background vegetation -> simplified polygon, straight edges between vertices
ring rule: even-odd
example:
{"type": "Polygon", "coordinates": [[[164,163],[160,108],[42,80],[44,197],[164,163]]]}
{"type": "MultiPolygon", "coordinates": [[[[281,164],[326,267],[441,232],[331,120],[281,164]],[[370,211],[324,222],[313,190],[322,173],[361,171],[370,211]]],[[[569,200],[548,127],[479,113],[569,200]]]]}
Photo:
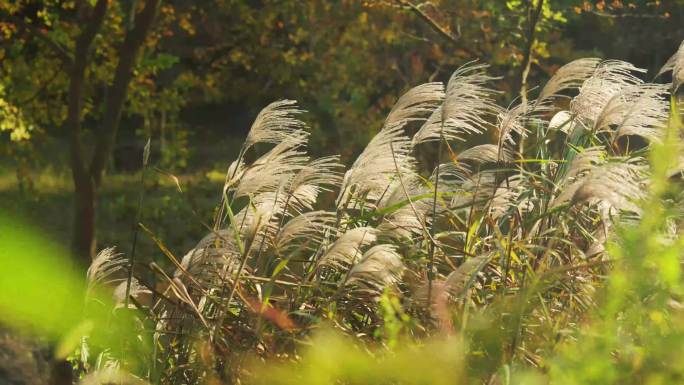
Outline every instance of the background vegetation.
{"type": "MultiPolygon", "coordinates": [[[[161,3],[131,80],[111,158],[106,162],[96,217],[99,245],[130,243],[130,228],[137,199],[136,185],[141,151],[148,137],[152,138],[152,159],[155,165],[191,183],[187,190],[204,218],[216,202],[215,188],[228,161],[234,157],[254,115],[269,102],[284,98],[297,100],[308,112],[303,118],[311,125],[314,155],[340,154],[344,163],[352,160],[378,129],[397,97],[410,87],[428,81],[445,81],[455,68],[475,58],[492,65],[491,74],[507,78],[495,87],[505,92],[496,97],[504,105],[518,95],[522,69],[528,62],[531,85],[549,77],[559,66],[579,57],[601,57],[626,60],[654,73],[676,49],[683,33],[681,3],[676,1],[654,2],[561,1],[543,2],[539,17],[533,18],[538,3],[509,1],[449,1],[424,3],[417,12],[409,2],[393,1],[355,1],[257,2],[234,1],[161,3]]],[[[64,126],[68,110],[69,73],[61,57],[74,52],[75,40],[90,11],[88,1],[4,2],[0,11],[3,38],[0,48],[2,71],[3,160],[0,180],[3,208],[19,211],[58,239],[71,241],[72,191],[68,130],[64,126]]],[[[84,160],[89,157],[104,111],[104,99],[118,60],[120,42],[141,2],[113,2],[93,43],[93,52],[86,69],[88,85],[83,89],[82,133],[84,160]]],[[[200,234],[194,221],[189,221],[186,201],[171,193],[172,183],[154,173],[150,174],[145,220],[176,249],[189,249],[200,234]]],[[[154,251],[154,244],[141,238],[141,250],[154,251]]]]}
{"type": "MultiPolygon", "coordinates": [[[[0,145],[0,184],[5,270],[0,288],[4,323],[36,331],[49,342],[53,378],[88,381],[148,381],[153,383],[288,382],[403,383],[659,383],[679,381],[678,351],[667,344],[681,339],[679,257],[680,187],[678,86],[681,82],[684,5],[681,1],[309,1],[215,1],[186,2],[93,0],[0,3],[0,145]]],[[[30,348],[22,338],[7,336],[0,354],[14,356],[30,348]]],[[[47,371],[35,354],[7,372],[47,371]]]]}

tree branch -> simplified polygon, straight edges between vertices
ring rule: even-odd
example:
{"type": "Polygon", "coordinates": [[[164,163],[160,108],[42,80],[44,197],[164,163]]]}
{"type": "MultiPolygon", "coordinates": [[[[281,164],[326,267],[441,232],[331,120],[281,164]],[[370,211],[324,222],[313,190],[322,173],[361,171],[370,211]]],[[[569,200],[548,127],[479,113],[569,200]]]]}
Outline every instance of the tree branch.
{"type": "Polygon", "coordinates": [[[2,17],[16,24],[33,37],[35,37],[47,45],[57,56],[68,69],[73,65],[73,60],[69,52],[60,44],[48,36],[48,34],[33,23],[27,22],[22,18],[2,11],[2,17]]]}
{"type": "Polygon", "coordinates": [[[640,14],[634,14],[626,13],[614,14],[602,12],[592,10],[587,12],[600,17],[612,18],[616,19],[623,18],[650,19],[668,19],[668,16],[664,15],[640,14]]]}
{"type": "Polygon", "coordinates": [[[468,48],[463,46],[460,41],[460,33],[454,34],[448,29],[442,26],[434,19],[420,8],[422,7],[408,0],[397,0],[398,4],[402,7],[410,10],[420,18],[423,21],[434,31],[450,43],[456,45],[460,49],[472,56],[476,56],[474,52],[468,48]]]}
{"type": "Polygon", "coordinates": [[[532,11],[533,0],[529,0],[528,7],[528,27],[527,36],[523,59],[521,66],[521,70],[519,78],[519,85],[518,90],[523,103],[527,103],[527,78],[530,70],[532,51],[535,39],[536,28],[541,16],[544,0],[538,0],[534,9],[532,11]]]}
{"type": "Polygon", "coordinates": [[[38,90],[30,96],[25,99],[18,102],[17,105],[22,106],[27,104],[31,102],[37,98],[47,90],[47,89],[54,81],[57,78],[61,71],[60,69],[56,69],[53,73],[43,84],[39,86],[38,90]]]}

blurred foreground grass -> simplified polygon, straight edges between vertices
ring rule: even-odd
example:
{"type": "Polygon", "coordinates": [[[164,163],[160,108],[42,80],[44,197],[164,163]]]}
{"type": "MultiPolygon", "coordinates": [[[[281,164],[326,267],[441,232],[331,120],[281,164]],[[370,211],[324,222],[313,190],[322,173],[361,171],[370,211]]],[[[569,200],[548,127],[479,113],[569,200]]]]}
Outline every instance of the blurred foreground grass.
{"type": "Polygon", "coordinates": [[[58,358],[66,358],[76,349],[85,335],[99,349],[105,349],[115,352],[122,342],[134,339],[135,330],[130,323],[135,321],[133,312],[112,313],[115,304],[111,294],[99,288],[87,286],[82,273],[77,267],[69,263],[68,253],[63,246],[43,236],[34,228],[23,221],[3,212],[0,216],[0,259],[3,263],[0,278],[0,323],[22,332],[45,338],[57,347],[53,353],[58,358]]]}

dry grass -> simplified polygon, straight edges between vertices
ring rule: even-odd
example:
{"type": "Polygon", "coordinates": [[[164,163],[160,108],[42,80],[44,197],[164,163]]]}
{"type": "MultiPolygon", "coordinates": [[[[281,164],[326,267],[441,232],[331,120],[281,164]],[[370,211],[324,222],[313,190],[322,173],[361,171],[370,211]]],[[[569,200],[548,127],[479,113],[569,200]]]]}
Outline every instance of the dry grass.
{"type": "MultiPolygon", "coordinates": [[[[299,343],[324,322],[371,345],[396,343],[387,337],[388,307],[399,314],[402,338],[417,340],[438,333],[471,335],[472,376],[488,382],[503,364],[541,368],[564,335],[570,334],[596,305],[595,292],[603,287],[611,259],[604,246],[618,228],[639,222],[653,169],[647,159],[651,146],[663,142],[670,110],[668,86],[645,83],[638,77],[640,70],[625,62],[583,59],[564,66],[528,104],[500,107],[494,103],[494,78],[486,74],[486,66],[469,64],[457,70],[446,85],[433,83],[417,86],[398,100],[381,129],[346,172],[336,157],[311,160],[307,153],[308,134],[298,117],[302,112],[293,101],[276,102],[265,108],[254,122],[244,146],[225,174],[222,198],[212,223],[204,223],[207,235],[184,256],[176,255],[156,240],[175,268],[165,272],[157,266],[131,266],[139,284],[133,288],[131,302],[142,311],[141,334],[154,341],[154,353],[142,360],[153,383],[199,383],[219,380],[234,381],[244,375],[245,356],[267,358],[297,356],[299,343]],[[321,195],[332,191],[338,195],[334,204],[323,205],[321,195]],[[425,162],[421,152],[436,152],[437,162],[425,162]]],[[[99,266],[127,267],[123,263],[98,260],[99,266]]]]}

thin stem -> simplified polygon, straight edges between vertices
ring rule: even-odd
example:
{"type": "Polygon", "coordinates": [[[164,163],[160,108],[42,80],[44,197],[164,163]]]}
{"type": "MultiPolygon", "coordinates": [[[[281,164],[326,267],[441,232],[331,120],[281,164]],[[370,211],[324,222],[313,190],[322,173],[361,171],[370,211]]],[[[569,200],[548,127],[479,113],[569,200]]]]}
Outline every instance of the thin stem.
{"type": "Polygon", "coordinates": [[[142,209],[145,189],[144,185],[146,173],[148,166],[151,139],[149,137],[143,151],[142,167],[138,202],[136,217],[133,229],[133,234],[127,279],[126,283],[125,300],[124,299],[125,309],[128,309],[129,303],[130,291],[132,282],[138,236],[138,225],[142,218],[142,209]]]}
{"type": "Polygon", "coordinates": [[[215,219],[214,229],[215,231],[219,230],[223,222],[224,211],[226,205],[232,205],[233,202],[228,202],[227,191],[226,192],[227,185],[236,175],[243,157],[246,152],[244,142],[238,154],[237,160],[235,162],[235,168],[229,178],[228,174],[224,185],[224,192],[222,193],[220,206],[215,219]]]}
{"type": "Polygon", "coordinates": [[[390,148],[392,155],[395,168],[402,190],[414,214],[421,225],[422,229],[429,238],[430,242],[435,242],[425,224],[421,219],[416,208],[409,195],[406,187],[403,180],[396,158],[393,146],[393,143],[390,142],[390,148]]]}
{"type": "Polygon", "coordinates": [[[428,296],[427,294],[428,303],[432,303],[432,284],[434,277],[434,258],[436,243],[434,240],[435,228],[437,220],[436,215],[438,192],[440,179],[441,161],[443,149],[444,135],[444,109],[442,109],[442,116],[440,128],[440,137],[438,149],[437,167],[435,174],[435,180],[432,209],[432,221],[429,234],[430,236],[430,243],[427,278],[428,276],[428,296]]]}
{"type": "MultiPolygon", "coordinates": [[[[241,262],[231,287],[227,301],[225,303],[225,307],[228,308],[231,303],[240,280],[240,278],[246,264],[253,241],[248,245],[244,245],[240,239],[239,230],[235,221],[234,215],[227,199],[226,194],[224,190],[224,197],[225,207],[235,234],[235,237],[242,256],[241,262]]],[[[220,306],[219,311],[218,321],[215,326],[211,338],[214,341],[216,336],[216,331],[222,323],[225,315],[224,306],[220,306]]],[[[256,227],[258,230],[260,222],[257,222],[256,227]]],[[[230,267],[226,270],[231,271],[230,267]]]]}

